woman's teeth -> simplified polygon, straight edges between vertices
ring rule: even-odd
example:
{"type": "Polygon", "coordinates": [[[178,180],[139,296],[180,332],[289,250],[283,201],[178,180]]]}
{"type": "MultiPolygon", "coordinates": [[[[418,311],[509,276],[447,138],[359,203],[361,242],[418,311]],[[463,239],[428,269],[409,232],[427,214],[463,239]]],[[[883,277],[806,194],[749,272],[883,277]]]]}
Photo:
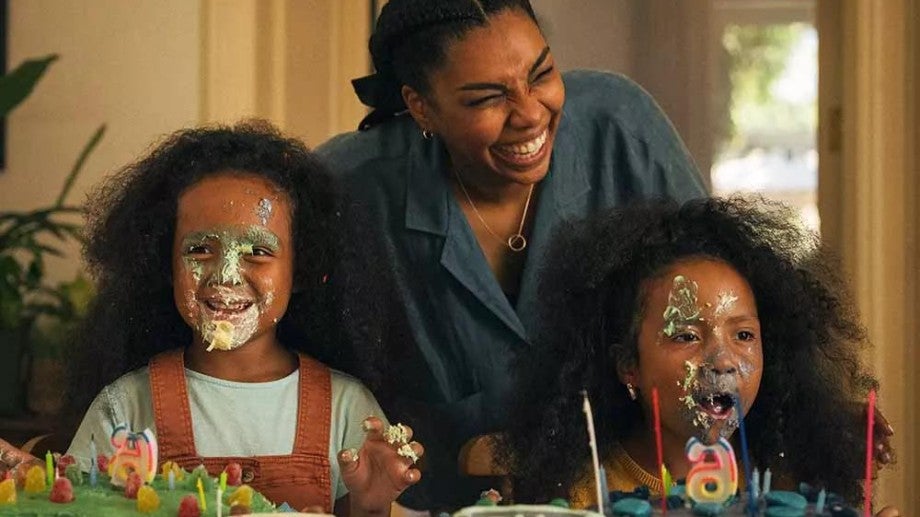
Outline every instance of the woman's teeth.
{"type": "Polygon", "coordinates": [[[536,138],[530,141],[522,143],[502,146],[499,148],[504,152],[508,152],[517,155],[525,156],[532,155],[540,151],[545,143],[547,138],[547,132],[545,129],[542,134],[536,138]]]}

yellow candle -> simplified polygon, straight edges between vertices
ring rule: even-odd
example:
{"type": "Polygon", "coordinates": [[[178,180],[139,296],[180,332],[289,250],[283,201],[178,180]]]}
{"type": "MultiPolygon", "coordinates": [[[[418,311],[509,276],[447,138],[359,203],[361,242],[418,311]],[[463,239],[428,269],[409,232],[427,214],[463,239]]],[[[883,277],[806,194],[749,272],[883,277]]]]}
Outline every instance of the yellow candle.
{"type": "Polygon", "coordinates": [[[207,507],[204,492],[203,484],[201,478],[198,478],[197,483],[197,487],[199,494],[200,506],[202,511],[207,511],[207,507]]]}
{"type": "Polygon", "coordinates": [[[226,491],[227,484],[227,480],[228,476],[226,471],[222,471],[219,477],[219,483],[220,489],[222,492],[226,491]]]}

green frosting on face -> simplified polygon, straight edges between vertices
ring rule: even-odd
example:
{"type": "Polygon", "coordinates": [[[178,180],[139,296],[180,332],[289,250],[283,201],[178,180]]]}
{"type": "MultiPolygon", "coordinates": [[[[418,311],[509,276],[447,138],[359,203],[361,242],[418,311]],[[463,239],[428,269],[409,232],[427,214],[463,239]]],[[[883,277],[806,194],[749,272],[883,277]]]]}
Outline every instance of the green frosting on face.
{"type": "Polygon", "coordinates": [[[663,314],[665,325],[663,330],[664,336],[671,337],[676,334],[679,328],[699,318],[701,310],[698,305],[697,293],[698,289],[698,284],[680,275],[676,275],[674,279],[667,306],[663,314]]]}
{"type": "Polygon", "coordinates": [[[209,244],[218,245],[218,249],[211,252],[220,252],[220,258],[214,271],[209,271],[211,261],[206,262],[187,255],[183,257],[186,267],[191,271],[196,282],[201,282],[202,278],[213,278],[215,283],[223,285],[242,285],[243,281],[241,273],[242,261],[245,256],[252,255],[255,249],[264,248],[272,252],[277,252],[280,246],[278,237],[272,232],[264,227],[252,225],[243,227],[232,226],[226,227],[220,227],[200,232],[195,232],[185,237],[182,242],[182,248],[188,254],[193,248],[209,244]]]}

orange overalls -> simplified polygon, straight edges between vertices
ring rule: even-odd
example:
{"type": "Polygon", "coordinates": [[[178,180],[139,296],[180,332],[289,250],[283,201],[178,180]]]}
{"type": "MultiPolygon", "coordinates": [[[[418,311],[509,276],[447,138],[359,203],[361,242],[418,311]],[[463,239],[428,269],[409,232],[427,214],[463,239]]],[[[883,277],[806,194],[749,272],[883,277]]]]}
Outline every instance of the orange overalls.
{"type": "Polygon", "coordinates": [[[321,507],[328,513],[332,513],[329,444],[331,413],[331,376],[328,367],[299,353],[299,398],[296,430],[292,454],[254,457],[202,457],[198,455],[194,443],[187,385],[184,369],[183,350],[176,349],[157,355],[149,361],[149,373],[159,452],[159,462],[173,461],[188,471],[202,464],[212,476],[218,476],[230,462],[240,463],[243,473],[243,482],[250,485],[276,504],[286,502],[297,511],[312,505],[321,507]]]}

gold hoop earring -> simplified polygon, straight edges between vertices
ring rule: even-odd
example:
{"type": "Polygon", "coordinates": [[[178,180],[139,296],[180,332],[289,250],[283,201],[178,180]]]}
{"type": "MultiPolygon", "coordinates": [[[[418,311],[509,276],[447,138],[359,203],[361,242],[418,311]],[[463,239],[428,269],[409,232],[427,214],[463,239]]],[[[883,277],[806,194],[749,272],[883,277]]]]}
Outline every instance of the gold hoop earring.
{"type": "Polygon", "coordinates": [[[433,132],[427,129],[422,129],[422,134],[423,138],[427,140],[431,140],[434,136],[433,132]]]}
{"type": "Polygon", "coordinates": [[[635,386],[630,383],[626,383],[626,387],[629,394],[630,399],[634,401],[637,400],[637,390],[635,386]]]}

